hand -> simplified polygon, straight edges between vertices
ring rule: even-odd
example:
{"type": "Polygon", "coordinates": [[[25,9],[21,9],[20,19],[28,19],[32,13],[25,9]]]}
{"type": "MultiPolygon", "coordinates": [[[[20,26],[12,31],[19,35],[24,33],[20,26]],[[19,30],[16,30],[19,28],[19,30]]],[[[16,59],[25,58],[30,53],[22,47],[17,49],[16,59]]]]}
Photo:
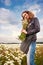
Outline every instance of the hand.
{"type": "Polygon", "coordinates": [[[22,29],[22,33],[23,31],[26,35],[27,33],[28,32],[24,29],[22,29]]]}

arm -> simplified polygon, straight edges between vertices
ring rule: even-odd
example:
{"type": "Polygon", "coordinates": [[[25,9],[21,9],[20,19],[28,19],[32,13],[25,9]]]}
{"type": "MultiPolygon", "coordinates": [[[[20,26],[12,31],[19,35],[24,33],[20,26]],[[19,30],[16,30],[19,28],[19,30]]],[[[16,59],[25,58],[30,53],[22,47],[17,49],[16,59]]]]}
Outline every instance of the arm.
{"type": "Polygon", "coordinates": [[[31,30],[27,32],[27,35],[32,35],[39,32],[40,30],[40,26],[39,21],[36,17],[34,20],[35,20],[34,23],[34,29],[31,30]]]}

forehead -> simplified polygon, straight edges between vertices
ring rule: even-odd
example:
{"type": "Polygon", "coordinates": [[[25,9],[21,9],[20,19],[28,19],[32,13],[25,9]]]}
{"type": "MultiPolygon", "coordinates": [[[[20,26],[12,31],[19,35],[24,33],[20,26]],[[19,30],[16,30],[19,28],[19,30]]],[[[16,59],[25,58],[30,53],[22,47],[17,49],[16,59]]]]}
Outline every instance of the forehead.
{"type": "Polygon", "coordinates": [[[23,16],[27,14],[28,13],[24,13],[22,14],[23,16]]]}

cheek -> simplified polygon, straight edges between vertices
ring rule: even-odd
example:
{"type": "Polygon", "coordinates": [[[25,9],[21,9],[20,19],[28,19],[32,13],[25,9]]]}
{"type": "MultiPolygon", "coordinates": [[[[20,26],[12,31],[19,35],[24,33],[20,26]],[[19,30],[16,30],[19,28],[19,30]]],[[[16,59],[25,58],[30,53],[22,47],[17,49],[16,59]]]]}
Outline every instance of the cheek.
{"type": "Polygon", "coordinates": [[[26,17],[29,18],[29,16],[26,17]]]}
{"type": "Polygon", "coordinates": [[[29,18],[29,15],[27,13],[26,17],[29,18]]]}

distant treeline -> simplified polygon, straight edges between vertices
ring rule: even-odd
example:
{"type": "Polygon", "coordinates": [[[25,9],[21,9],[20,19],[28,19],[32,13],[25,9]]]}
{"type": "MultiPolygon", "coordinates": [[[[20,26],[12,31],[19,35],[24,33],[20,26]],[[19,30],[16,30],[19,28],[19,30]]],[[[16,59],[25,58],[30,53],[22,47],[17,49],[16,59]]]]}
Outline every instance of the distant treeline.
{"type": "MultiPolygon", "coordinates": [[[[1,44],[21,44],[19,43],[0,43],[1,44]]],[[[37,44],[43,44],[43,42],[37,42],[37,44]]]]}
{"type": "Polygon", "coordinates": [[[37,42],[37,44],[43,44],[43,42],[37,42]]]}

